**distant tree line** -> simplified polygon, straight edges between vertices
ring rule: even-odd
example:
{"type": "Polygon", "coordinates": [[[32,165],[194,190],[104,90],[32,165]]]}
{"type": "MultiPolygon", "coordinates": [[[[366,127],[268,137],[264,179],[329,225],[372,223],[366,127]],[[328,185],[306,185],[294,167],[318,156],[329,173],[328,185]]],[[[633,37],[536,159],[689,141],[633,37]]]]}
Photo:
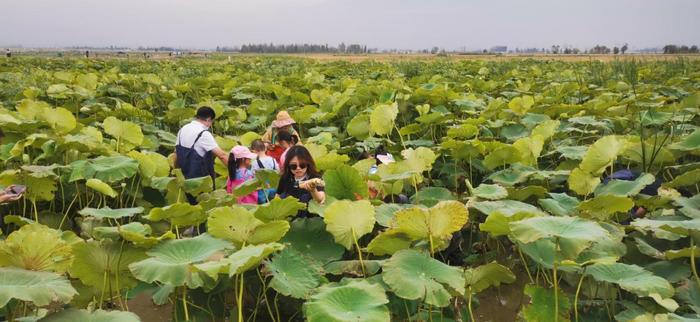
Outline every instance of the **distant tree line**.
{"type": "Polygon", "coordinates": [[[372,51],[365,45],[359,44],[348,44],[342,43],[335,47],[324,44],[276,44],[271,43],[267,44],[246,44],[239,47],[221,47],[217,46],[216,51],[219,52],[230,52],[253,53],[336,53],[359,54],[368,53],[372,51]]]}
{"type": "Polygon", "coordinates": [[[666,54],[694,54],[699,53],[698,45],[694,45],[689,47],[686,45],[670,45],[670,44],[663,47],[663,53],[666,54]]]}

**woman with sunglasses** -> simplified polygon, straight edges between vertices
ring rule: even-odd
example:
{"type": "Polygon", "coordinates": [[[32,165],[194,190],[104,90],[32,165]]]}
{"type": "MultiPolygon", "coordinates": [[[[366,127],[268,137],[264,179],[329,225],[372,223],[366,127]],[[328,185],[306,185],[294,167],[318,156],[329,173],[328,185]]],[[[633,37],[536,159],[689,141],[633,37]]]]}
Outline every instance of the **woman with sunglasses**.
{"type": "MultiPolygon", "coordinates": [[[[314,160],[308,150],[304,146],[296,145],[290,148],[285,156],[285,163],[282,168],[284,169],[276,192],[283,198],[290,196],[297,198],[299,201],[308,204],[312,199],[319,203],[325,202],[325,194],[323,184],[320,174],[317,172],[314,160]]],[[[300,217],[307,217],[311,214],[306,210],[300,210],[296,215],[300,217]]]]}

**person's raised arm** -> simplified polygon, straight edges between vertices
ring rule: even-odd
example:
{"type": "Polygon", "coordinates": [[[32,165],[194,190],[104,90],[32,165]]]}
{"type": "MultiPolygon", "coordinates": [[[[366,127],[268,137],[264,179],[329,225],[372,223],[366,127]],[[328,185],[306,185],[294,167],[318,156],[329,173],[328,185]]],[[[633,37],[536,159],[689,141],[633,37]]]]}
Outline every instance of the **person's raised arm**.
{"type": "Polygon", "coordinates": [[[213,149],[212,152],[218,159],[220,159],[224,166],[227,166],[229,161],[229,155],[220,148],[218,147],[217,147],[213,149]]]}

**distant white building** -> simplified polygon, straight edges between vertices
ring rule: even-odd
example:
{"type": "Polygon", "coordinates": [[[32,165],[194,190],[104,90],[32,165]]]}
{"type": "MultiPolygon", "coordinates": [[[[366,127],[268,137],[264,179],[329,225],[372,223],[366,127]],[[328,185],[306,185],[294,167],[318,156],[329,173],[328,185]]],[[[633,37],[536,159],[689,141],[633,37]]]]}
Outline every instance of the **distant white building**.
{"type": "Polygon", "coordinates": [[[489,49],[490,52],[501,53],[506,53],[508,49],[508,47],[506,46],[494,46],[489,49]]]}

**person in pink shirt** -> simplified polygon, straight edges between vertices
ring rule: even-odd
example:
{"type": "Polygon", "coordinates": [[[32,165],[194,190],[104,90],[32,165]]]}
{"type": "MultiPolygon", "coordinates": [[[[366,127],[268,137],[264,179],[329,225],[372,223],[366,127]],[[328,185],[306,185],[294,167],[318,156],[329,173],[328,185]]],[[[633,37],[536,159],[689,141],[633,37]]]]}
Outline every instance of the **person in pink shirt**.
{"type": "Polygon", "coordinates": [[[279,131],[277,137],[277,142],[284,150],[280,157],[279,163],[280,167],[280,173],[284,173],[284,169],[283,166],[285,162],[287,151],[288,153],[289,149],[297,143],[295,139],[289,132],[285,131],[279,131]]]}
{"type": "MultiPolygon", "coordinates": [[[[250,151],[247,147],[238,145],[231,149],[229,156],[228,168],[229,176],[226,187],[228,193],[232,193],[234,189],[249,180],[254,180],[254,173],[251,168],[251,160],[257,158],[256,154],[250,151]]],[[[258,197],[257,190],[247,195],[237,198],[238,204],[258,204],[258,197]]]]}

